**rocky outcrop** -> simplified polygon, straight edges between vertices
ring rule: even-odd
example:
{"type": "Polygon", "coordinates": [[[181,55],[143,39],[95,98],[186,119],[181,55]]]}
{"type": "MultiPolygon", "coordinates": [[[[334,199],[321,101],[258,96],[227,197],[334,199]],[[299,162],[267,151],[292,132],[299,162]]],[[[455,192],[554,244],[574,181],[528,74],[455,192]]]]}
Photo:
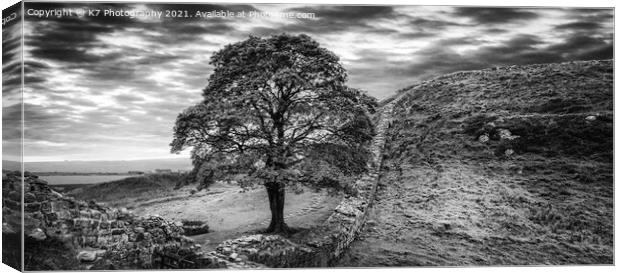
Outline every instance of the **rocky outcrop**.
{"type": "Polygon", "coordinates": [[[184,232],[184,235],[189,236],[202,234],[210,232],[209,231],[209,227],[207,223],[200,221],[182,221],[183,228],[184,232]]]}

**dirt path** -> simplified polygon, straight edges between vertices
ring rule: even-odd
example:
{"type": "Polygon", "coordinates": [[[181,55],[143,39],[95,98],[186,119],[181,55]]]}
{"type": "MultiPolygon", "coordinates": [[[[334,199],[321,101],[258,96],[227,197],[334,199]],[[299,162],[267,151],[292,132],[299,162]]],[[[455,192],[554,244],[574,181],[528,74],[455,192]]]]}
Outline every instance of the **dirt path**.
{"type": "MultiPolygon", "coordinates": [[[[211,186],[208,191],[192,195],[171,197],[139,204],[132,210],[139,215],[157,215],[174,221],[189,220],[201,220],[207,222],[210,228],[211,233],[193,236],[194,240],[207,249],[213,248],[226,239],[232,238],[247,232],[266,228],[270,220],[270,212],[267,200],[267,195],[264,189],[260,188],[243,191],[237,186],[218,182],[211,186]]],[[[307,189],[299,194],[287,190],[285,205],[285,220],[291,227],[307,228],[322,222],[326,219],[341,200],[341,196],[330,194],[325,190],[317,191],[307,189]]]]}

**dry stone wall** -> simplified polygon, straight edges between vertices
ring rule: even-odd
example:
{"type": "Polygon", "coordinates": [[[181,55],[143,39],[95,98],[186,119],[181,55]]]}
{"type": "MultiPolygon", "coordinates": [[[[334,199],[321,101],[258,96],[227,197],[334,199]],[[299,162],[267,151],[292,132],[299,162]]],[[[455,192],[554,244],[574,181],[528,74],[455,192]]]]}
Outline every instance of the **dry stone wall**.
{"type": "MultiPolygon", "coordinates": [[[[184,253],[188,256],[196,258],[195,267],[216,268],[227,267],[226,262],[216,257],[194,251],[199,248],[192,240],[184,236],[182,224],[168,221],[158,216],[137,217],[125,209],[110,208],[98,203],[79,200],[61,194],[51,189],[46,182],[31,174],[24,173],[24,232],[26,245],[25,256],[37,259],[45,256],[69,260],[64,262],[54,261],[45,261],[29,264],[26,259],[26,270],[51,269],[134,269],[159,267],[158,253],[184,253]],[[64,255],[54,256],[53,252],[62,249],[70,251],[73,255],[64,255]],[[70,265],[72,268],[54,268],[57,264],[70,265]]],[[[3,193],[3,226],[10,230],[19,230],[21,219],[12,216],[20,214],[21,172],[10,172],[3,175],[3,183],[9,191],[3,193]]]]}
{"type": "Polygon", "coordinates": [[[3,172],[2,197],[2,208],[3,212],[2,217],[2,262],[18,270],[22,269],[21,260],[22,247],[21,232],[21,183],[9,183],[9,182],[5,174],[3,172]]]}

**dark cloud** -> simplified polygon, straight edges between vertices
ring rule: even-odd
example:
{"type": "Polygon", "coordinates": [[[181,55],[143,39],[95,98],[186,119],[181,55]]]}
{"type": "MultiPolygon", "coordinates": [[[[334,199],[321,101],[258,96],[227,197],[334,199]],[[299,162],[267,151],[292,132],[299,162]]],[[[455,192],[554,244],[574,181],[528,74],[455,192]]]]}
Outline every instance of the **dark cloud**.
{"type": "MultiPolygon", "coordinates": [[[[2,27],[2,88],[3,104],[12,103],[19,99],[21,88],[21,71],[22,67],[21,62],[21,23],[10,23],[2,27]]],[[[3,11],[3,13],[10,12],[15,12],[16,5],[15,5],[9,9],[3,11]]],[[[12,22],[19,22],[17,18],[12,22]]]]}
{"type": "Polygon", "coordinates": [[[435,76],[451,72],[462,70],[482,69],[485,65],[483,60],[476,59],[461,55],[449,48],[436,46],[427,48],[417,53],[421,56],[425,56],[417,62],[396,69],[392,72],[409,76],[413,79],[426,79],[435,76]]]}
{"type": "Polygon", "coordinates": [[[603,38],[599,38],[583,35],[579,35],[577,36],[570,37],[561,43],[555,44],[548,47],[549,50],[563,54],[567,60],[579,60],[602,59],[609,59],[613,58],[613,44],[606,42],[603,38]]]}
{"type": "Polygon", "coordinates": [[[43,106],[29,103],[23,103],[24,113],[24,120],[25,128],[31,129],[36,128],[54,128],[58,125],[64,124],[68,122],[68,118],[66,114],[66,112],[60,113],[55,109],[47,108],[43,106]]]}
{"type": "Polygon", "coordinates": [[[468,36],[463,37],[451,38],[442,39],[438,41],[438,44],[442,44],[444,46],[465,45],[478,45],[486,43],[488,41],[468,36]]]}
{"type": "Polygon", "coordinates": [[[153,25],[149,26],[149,30],[163,34],[159,36],[153,36],[147,37],[148,40],[164,44],[176,44],[184,42],[193,42],[202,40],[202,35],[211,35],[232,34],[237,31],[232,21],[214,20],[215,21],[199,22],[194,22],[180,23],[177,21],[165,21],[158,25],[153,25]]]}
{"type": "Polygon", "coordinates": [[[603,12],[611,10],[608,8],[564,8],[564,10],[569,11],[574,13],[583,14],[597,14],[603,11],[603,12]]]}
{"type": "Polygon", "coordinates": [[[16,59],[18,51],[21,45],[21,40],[19,35],[12,35],[12,32],[20,30],[19,25],[13,25],[8,27],[3,27],[2,34],[3,34],[2,43],[2,58],[4,62],[14,60],[16,59]]]}
{"type": "Polygon", "coordinates": [[[188,35],[193,36],[203,34],[219,34],[228,33],[236,29],[231,24],[221,23],[223,22],[208,25],[192,24],[179,24],[178,22],[174,23],[166,22],[168,23],[163,24],[162,27],[172,33],[178,33],[184,35],[188,35]]]}
{"type": "Polygon", "coordinates": [[[109,56],[101,56],[90,53],[89,49],[102,44],[97,39],[98,35],[104,33],[112,33],[116,28],[94,24],[84,19],[68,17],[62,20],[34,23],[38,29],[36,33],[27,33],[25,37],[25,44],[32,48],[31,52],[33,56],[38,59],[46,59],[65,62],[81,63],[90,62],[97,62],[105,59],[109,56]]]}
{"type": "MultiPolygon", "coordinates": [[[[440,31],[445,31],[447,27],[465,26],[465,25],[451,21],[446,20],[442,20],[434,18],[416,17],[414,18],[408,17],[407,27],[398,30],[399,37],[406,39],[412,39],[434,37],[440,35],[440,31]]],[[[401,14],[400,17],[406,17],[401,14]]]]}
{"type": "Polygon", "coordinates": [[[563,24],[555,26],[555,29],[564,30],[593,30],[598,29],[602,27],[600,23],[594,22],[573,22],[569,23],[563,24]]]}
{"type": "Polygon", "coordinates": [[[579,36],[574,36],[567,38],[564,42],[553,45],[549,48],[551,50],[570,53],[571,52],[575,52],[582,49],[590,49],[590,48],[602,46],[607,44],[601,39],[590,36],[584,35],[577,35],[579,36]]]}
{"type": "Polygon", "coordinates": [[[578,60],[601,60],[612,59],[614,55],[613,56],[614,51],[613,46],[612,44],[607,44],[603,45],[588,49],[582,51],[576,54],[573,59],[578,60]]]}
{"type": "MultiPolygon", "coordinates": [[[[44,70],[49,69],[48,65],[44,63],[35,60],[27,59],[23,61],[24,75],[24,84],[29,86],[34,85],[40,83],[44,83],[48,80],[38,72],[44,70]]],[[[21,68],[21,64],[19,67],[21,68]]]]}
{"type": "Polygon", "coordinates": [[[135,75],[137,68],[134,63],[123,61],[119,61],[117,62],[113,62],[101,63],[89,69],[89,70],[85,75],[89,76],[93,80],[112,80],[116,81],[120,83],[130,81],[135,78],[135,75]]]}
{"type": "Polygon", "coordinates": [[[453,26],[463,26],[463,24],[461,24],[454,22],[450,21],[433,19],[421,18],[416,18],[412,20],[411,19],[410,23],[413,27],[425,29],[431,29],[436,31],[445,29],[446,27],[453,26]]]}
{"type": "MultiPolygon", "coordinates": [[[[69,91],[66,93],[61,93],[47,94],[47,98],[57,103],[65,105],[64,107],[60,106],[60,107],[55,106],[54,109],[56,110],[60,110],[64,113],[69,113],[74,110],[72,106],[79,106],[98,107],[99,105],[92,100],[77,96],[72,95],[69,91]]],[[[32,109],[37,110],[37,107],[32,109]]]]}
{"type": "Polygon", "coordinates": [[[486,33],[493,34],[500,34],[509,32],[509,30],[508,29],[494,28],[490,28],[483,31],[486,33]]]}
{"type": "MultiPolygon", "coordinates": [[[[118,57],[120,56],[94,54],[90,51],[95,47],[105,48],[108,46],[97,38],[101,35],[121,31],[129,27],[140,28],[145,28],[145,25],[136,18],[124,16],[88,16],[80,17],[74,16],[52,17],[48,18],[32,16],[26,16],[27,21],[37,30],[33,33],[25,33],[25,44],[33,48],[31,52],[35,58],[74,63],[93,63],[118,57]]],[[[115,3],[51,3],[47,2],[33,3],[28,2],[25,9],[39,9],[43,10],[64,9],[73,9],[82,8],[96,10],[127,10],[132,8],[131,4],[115,3]]]]}
{"type": "Polygon", "coordinates": [[[428,32],[419,31],[415,32],[402,32],[398,34],[399,37],[405,39],[410,39],[425,38],[434,37],[438,36],[438,33],[434,32],[428,32]]]}
{"type": "MultiPolygon", "coordinates": [[[[211,54],[226,45],[245,39],[249,34],[262,35],[285,33],[310,35],[323,46],[339,55],[348,73],[350,86],[360,88],[379,98],[383,98],[412,82],[460,70],[480,69],[494,66],[613,58],[613,9],[556,9],[548,13],[541,9],[503,8],[476,8],[377,6],[312,6],[248,5],[146,4],[147,8],[159,10],[188,10],[190,14],[200,11],[228,10],[233,12],[257,10],[292,12],[315,12],[315,19],[238,18],[230,19],[170,18],[143,20],[124,17],[58,18],[43,19],[27,18],[27,60],[24,64],[27,97],[34,98],[26,106],[27,129],[26,137],[30,141],[32,155],[60,159],[89,158],[94,155],[111,158],[118,156],[144,157],[148,150],[157,150],[147,156],[166,157],[172,128],[178,112],[202,100],[201,93],[213,68],[208,64],[211,54]]],[[[3,30],[3,45],[12,50],[2,52],[11,59],[19,55],[19,41],[3,30]]],[[[37,7],[58,8],[73,5],[115,9],[132,8],[134,4],[46,4],[37,7]]],[[[16,101],[4,105],[5,118],[12,119],[19,113],[16,101]]],[[[3,63],[3,71],[9,74],[21,71],[19,62],[3,63]]],[[[3,77],[3,84],[19,88],[20,78],[3,77]]],[[[19,132],[6,130],[7,137],[16,137],[19,132]]]]}
{"type": "Polygon", "coordinates": [[[287,9],[284,12],[314,13],[316,17],[315,19],[301,21],[297,24],[287,24],[275,29],[271,28],[259,27],[255,28],[251,32],[258,35],[265,35],[276,34],[284,32],[293,33],[320,33],[324,34],[329,33],[351,31],[355,30],[360,31],[369,31],[385,33],[387,34],[394,31],[390,29],[380,28],[375,27],[376,20],[385,19],[392,19],[400,16],[393,7],[387,6],[307,6],[287,9]]]}
{"type": "Polygon", "coordinates": [[[547,49],[541,49],[537,47],[543,43],[540,37],[532,35],[520,35],[506,41],[502,45],[494,46],[482,46],[479,50],[468,57],[472,59],[477,59],[487,66],[494,66],[516,64],[520,65],[538,63],[545,63],[561,61],[560,53],[556,51],[547,49]]]}
{"type": "Polygon", "coordinates": [[[24,85],[27,85],[37,83],[42,83],[46,82],[46,78],[40,76],[32,75],[24,75],[24,85]]]}
{"type": "Polygon", "coordinates": [[[25,60],[24,61],[24,70],[25,74],[35,73],[36,72],[40,70],[49,68],[49,65],[46,64],[35,60],[29,59],[25,60]]]}
{"type": "Polygon", "coordinates": [[[397,15],[393,7],[389,6],[331,6],[327,5],[325,6],[310,6],[287,9],[286,11],[292,12],[315,13],[317,17],[323,20],[337,21],[350,23],[371,21],[377,19],[392,18],[397,15]]]}
{"type": "Polygon", "coordinates": [[[2,108],[2,137],[3,141],[8,140],[17,140],[21,139],[21,104],[15,104],[10,106],[6,106],[2,108]]]}
{"type": "Polygon", "coordinates": [[[15,73],[11,76],[4,76],[3,79],[3,96],[7,96],[9,93],[13,93],[18,92],[22,82],[20,74],[16,73],[15,73]]]}
{"type": "Polygon", "coordinates": [[[603,20],[605,20],[613,18],[613,9],[607,8],[563,8],[562,10],[566,12],[566,18],[588,18],[592,20],[596,18],[603,20]]]}
{"type": "Polygon", "coordinates": [[[521,34],[503,42],[503,44],[499,46],[483,46],[481,49],[485,54],[501,58],[510,58],[513,54],[517,54],[521,52],[529,50],[533,50],[535,46],[543,43],[540,37],[533,35],[521,34]]]}
{"type": "Polygon", "coordinates": [[[584,9],[566,8],[563,17],[569,21],[562,24],[558,24],[556,27],[557,30],[579,32],[596,32],[603,31],[606,26],[605,23],[609,24],[613,24],[614,13],[612,9],[584,9]]]}
{"type": "Polygon", "coordinates": [[[11,93],[13,93],[20,89],[22,80],[21,75],[22,64],[16,58],[15,60],[7,61],[3,66],[2,72],[3,96],[7,96],[11,93]]]}
{"type": "Polygon", "coordinates": [[[466,7],[460,7],[455,10],[454,15],[458,16],[469,17],[474,21],[481,24],[505,23],[512,22],[522,20],[534,19],[540,16],[536,12],[525,10],[521,8],[510,8],[466,7]]]}
{"type": "Polygon", "coordinates": [[[410,64],[404,69],[395,69],[393,73],[408,75],[416,79],[425,79],[430,77],[462,70],[473,70],[496,66],[515,65],[525,65],[529,64],[559,62],[579,60],[604,59],[613,58],[613,46],[602,39],[590,36],[574,36],[555,44],[546,45],[541,37],[533,35],[519,35],[504,41],[499,45],[491,46],[482,46],[464,55],[450,49],[450,45],[461,44],[474,44],[483,45],[484,41],[465,37],[461,38],[440,40],[435,44],[415,54],[423,57],[414,64],[410,64]]]}

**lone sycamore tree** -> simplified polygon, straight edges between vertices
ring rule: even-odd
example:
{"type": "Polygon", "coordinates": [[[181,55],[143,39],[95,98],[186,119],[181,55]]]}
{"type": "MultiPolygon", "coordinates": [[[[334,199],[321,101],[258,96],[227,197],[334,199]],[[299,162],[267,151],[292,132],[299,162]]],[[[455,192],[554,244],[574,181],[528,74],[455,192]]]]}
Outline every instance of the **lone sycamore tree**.
{"type": "Polygon", "coordinates": [[[175,154],[190,146],[194,167],[193,176],[209,181],[233,176],[241,185],[262,184],[267,190],[272,221],[265,232],[288,233],[290,229],[284,221],[285,186],[325,181],[330,174],[316,175],[331,166],[346,172],[361,172],[365,169],[368,152],[366,148],[375,131],[368,115],[373,112],[377,101],[360,91],[346,86],[346,72],[339,62],[339,58],[306,35],[295,36],[282,34],[265,38],[251,36],[246,40],[225,46],[211,57],[210,64],[215,67],[202,94],[204,101],[181,112],[176,121],[171,149],[175,154]]]}

